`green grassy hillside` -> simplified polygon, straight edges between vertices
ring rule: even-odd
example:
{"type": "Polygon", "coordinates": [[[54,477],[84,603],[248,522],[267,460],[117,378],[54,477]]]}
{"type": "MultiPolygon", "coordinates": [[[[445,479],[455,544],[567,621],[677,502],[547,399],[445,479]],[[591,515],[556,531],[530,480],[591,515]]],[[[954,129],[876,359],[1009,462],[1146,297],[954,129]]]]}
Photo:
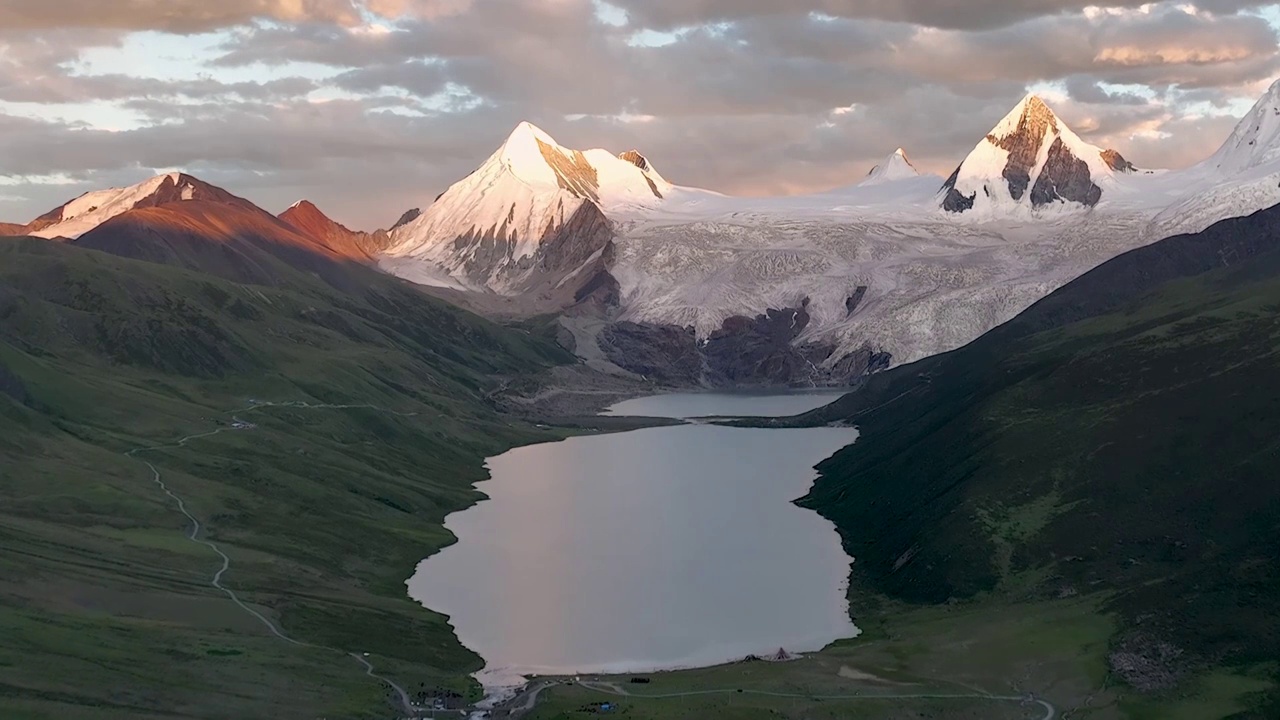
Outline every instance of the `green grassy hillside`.
{"type": "Polygon", "coordinates": [[[451,540],[440,524],[447,513],[477,499],[470,485],[483,477],[482,458],[548,434],[500,416],[485,398],[502,380],[525,377],[571,359],[548,341],[486,322],[361,267],[348,271],[359,281],[349,293],[302,273],[273,287],[239,284],[183,270],[38,240],[6,240],[0,247],[0,638],[0,716],[7,718],[239,718],[388,717],[387,691],[344,654],[281,642],[207,583],[221,562],[210,550],[186,541],[187,523],[141,461],[123,453],[222,428],[222,433],[146,454],[233,563],[223,582],[298,640],[360,653],[409,689],[469,689],[465,674],[481,663],[455,641],[446,623],[406,598],[404,584],[419,560],[451,540]],[[379,408],[316,409],[250,406],[253,401],[375,406],[379,408]],[[235,417],[255,427],[233,430],[235,417]]]}
{"type": "Polygon", "coordinates": [[[869,590],[912,603],[965,602],[995,597],[1028,601],[1080,595],[1097,597],[1118,622],[1106,653],[1111,681],[1135,688],[1124,710],[1132,717],[1169,717],[1149,707],[1179,707],[1179,698],[1208,682],[1229,682],[1232,701],[1202,705],[1186,717],[1219,717],[1253,706],[1239,717],[1280,717],[1280,412],[1280,209],[1218,224],[1201,235],[1172,238],[1115,259],[1057,292],[1010,323],[960,350],[875,377],[865,389],[811,416],[808,421],[851,420],[861,428],[860,441],[820,466],[821,478],[804,503],[836,521],[855,564],[855,615],[871,610],[857,595],[869,590]],[[1230,686],[1229,677],[1253,679],[1230,686]]]}

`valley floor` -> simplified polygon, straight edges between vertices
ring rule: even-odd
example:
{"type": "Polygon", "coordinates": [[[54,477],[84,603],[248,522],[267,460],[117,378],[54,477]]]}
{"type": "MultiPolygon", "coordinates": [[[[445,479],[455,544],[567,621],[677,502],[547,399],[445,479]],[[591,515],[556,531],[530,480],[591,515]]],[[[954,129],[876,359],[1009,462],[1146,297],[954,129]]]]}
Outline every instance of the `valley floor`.
{"type": "Polygon", "coordinates": [[[1247,695],[1270,687],[1266,678],[1212,673],[1170,695],[1144,697],[1122,687],[1107,674],[1106,654],[1113,623],[1092,599],[1074,599],[1019,603],[991,600],[934,608],[881,607],[879,613],[858,618],[867,629],[862,637],[836,643],[819,653],[786,662],[753,660],[713,668],[641,675],[535,679],[527,692],[494,713],[494,717],[558,720],[599,716],[606,702],[613,713],[636,720],[669,720],[689,718],[935,718],[987,720],[1048,720],[1072,718],[1186,719],[1225,716],[1248,709],[1247,695]],[[631,682],[638,676],[649,682],[631,682]]]}

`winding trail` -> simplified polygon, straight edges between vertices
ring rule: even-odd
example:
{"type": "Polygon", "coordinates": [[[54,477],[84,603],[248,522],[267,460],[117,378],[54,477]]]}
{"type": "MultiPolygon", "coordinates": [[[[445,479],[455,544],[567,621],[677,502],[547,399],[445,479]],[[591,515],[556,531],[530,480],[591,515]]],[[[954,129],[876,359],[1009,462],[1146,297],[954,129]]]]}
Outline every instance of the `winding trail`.
{"type": "MultiPolygon", "coordinates": [[[[137,457],[142,453],[185,447],[191,441],[215,436],[221,433],[250,430],[252,426],[240,428],[219,428],[209,432],[189,435],[169,444],[134,448],[124,453],[128,457],[139,460],[151,470],[153,480],[165,494],[175,502],[178,509],[190,523],[190,529],[186,536],[189,541],[211,549],[222,561],[221,566],[212,576],[208,584],[226,595],[240,608],[263,624],[272,635],[285,642],[298,647],[323,650],[348,655],[363,667],[365,675],[386,685],[397,695],[402,709],[410,716],[418,716],[422,712],[413,705],[410,695],[404,688],[392,680],[376,672],[376,668],[363,656],[357,653],[298,640],[287,635],[271,620],[241,600],[236,592],[222,584],[223,576],[230,570],[231,560],[215,543],[200,536],[202,525],[198,518],[187,509],[186,502],[163,482],[160,470],[150,461],[137,457]]],[[[419,413],[403,413],[368,404],[351,405],[315,404],[299,401],[279,403],[252,400],[249,406],[224,413],[232,416],[233,421],[242,422],[234,414],[254,412],[274,407],[315,410],[340,409],[369,409],[402,417],[414,417],[419,413]]]]}
{"type": "Polygon", "coordinates": [[[930,693],[907,694],[885,694],[823,695],[787,693],[746,689],[715,689],[662,694],[632,694],[621,686],[611,683],[577,682],[578,686],[608,695],[641,699],[673,699],[689,697],[729,694],[743,694],[779,698],[836,701],[861,700],[928,699],[981,699],[994,701],[1017,702],[1025,705],[1035,703],[1044,708],[1046,714],[1039,720],[1054,720],[1057,716],[1057,708],[1045,700],[1036,698],[1032,695],[1012,696],[1002,696],[983,693],[961,694],[930,693]]]}

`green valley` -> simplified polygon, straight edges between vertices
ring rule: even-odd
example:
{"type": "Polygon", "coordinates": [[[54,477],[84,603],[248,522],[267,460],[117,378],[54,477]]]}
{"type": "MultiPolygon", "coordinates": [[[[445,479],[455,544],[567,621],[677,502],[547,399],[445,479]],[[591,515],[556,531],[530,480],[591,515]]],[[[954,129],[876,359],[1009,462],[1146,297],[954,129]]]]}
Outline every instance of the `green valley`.
{"type": "Polygon", "coordinates": [[[419,559],[452,540],[440,524],[446,514],[478,499],[470,485],[483,478],[482,458],[514,445],[558,436],[498,413],[486,396],[504,379],[523,379],[570,359],[560,348],[523,331],[503,328],[426,297],[408,285],[357,266],[346,271],[360,280],[360,292],[343,292],[300,272],[276,286],[240,284],[192,272],[34,239],[0,243],[0,456],[4,469],[0,503],[0,705],[6,718],[387,717],[386,689],[345,654],[284,644],[208,585],[219,558],[183,537],[188,525],[142,463],[124,452],[219,429],[224,432],[146,454],[234,564],[224,583],[294,638],[362,654],[411,691],[475,693],[466,674],[481,662],[458,644],[448,626],[405,596],[404,582],[419,559]],[[256,402],[377,406],[318,410],[252,404],[256,402]]]}

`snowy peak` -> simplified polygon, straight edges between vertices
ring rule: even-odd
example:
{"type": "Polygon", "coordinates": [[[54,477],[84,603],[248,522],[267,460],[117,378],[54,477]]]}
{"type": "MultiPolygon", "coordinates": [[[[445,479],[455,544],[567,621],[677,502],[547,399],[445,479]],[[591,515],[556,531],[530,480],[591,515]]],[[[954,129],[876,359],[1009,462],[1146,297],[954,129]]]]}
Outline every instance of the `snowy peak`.
{"type": "Polygon", "coordinates": [[[577,198],[595,201],[599,200],[599,183],[596,171],[587,160],[582,152],[562,147],[549,135],[529,122],[521,122],[511,134],[495,156],[502,166],[522,181],[531,185],[553,186],[568,191],[577,198]]]}
{"type": "Polygon", "coordinates": [[[1280,80],[1276,80],[1253,107],[1239,122],[1228,139],[1221,147],[1205,164],[1226,175],[1236,174],[1280,159],[1280,80]]]}
{"type": "Polygon", "coordinates": [[[421,215],[409,217],[392,229],[390,245],[383,254],[383,267],[423,284],[488,292],[509,296],[535,292],[539,302],[556,303],[558,308],[580,300],[576,291],[585,287],[607,289],[612,281],[600,281],[599,268],[612,254],[613,225],[611,214],[658,206],[672,186],[657,173],[647,158],[635,150],[617,154],[604,149],[578,150],[559,145],[549,134],[530,123],[521,122],[481,167],[440,195],[421,215]]]}
{"type": "Polygon", "coordinates": [[[859,184],[863,186],[874,185],[919,177],[920,173],[908,159],[905,152],[902,148],[898,148],[886,158],[872,168],[868,174],[859,184]]]}
{"type": "Polygon", "coordinates": [[[184,173],[175,172],[157,176],[132,186],[89,192],[39,217],[28,226],[32,235],[47,238],[65,238],[74,239],[121,214],[137,208],[155,207],[169,203],[193,200],[209,200],[219,202],[244,202],[223,190],[184,173]]]}
{"type": "Polygon", "coordinates": [[[672,187],[656,170],[645,156],[635,149],[616,155],[600,148],[582,151],[562,146],[547,133],[531,123],[520,122],[498,151],[481,169],[482,173],[493,164],[534,188],[557,188],[580,200],[592,201],[604,209],[649,204],[664,198],[664,193],[672,187]]]}
{"type": "Polygon", "coordinates": [[[953,212],[964,212],[975,209],[991,210],[1012,209],[1020,206],[1036,208],[1051,204],[1074,203],[1089,207],[1096,205],[1103,194],[1097,180],[1112,174],[1113,170],[1100,149],[1085,142],[1067,127],[1038,96],[1028,95],[1012,109],[973,150],[945,183],[941,192],[943,209],[953,212]]]}

